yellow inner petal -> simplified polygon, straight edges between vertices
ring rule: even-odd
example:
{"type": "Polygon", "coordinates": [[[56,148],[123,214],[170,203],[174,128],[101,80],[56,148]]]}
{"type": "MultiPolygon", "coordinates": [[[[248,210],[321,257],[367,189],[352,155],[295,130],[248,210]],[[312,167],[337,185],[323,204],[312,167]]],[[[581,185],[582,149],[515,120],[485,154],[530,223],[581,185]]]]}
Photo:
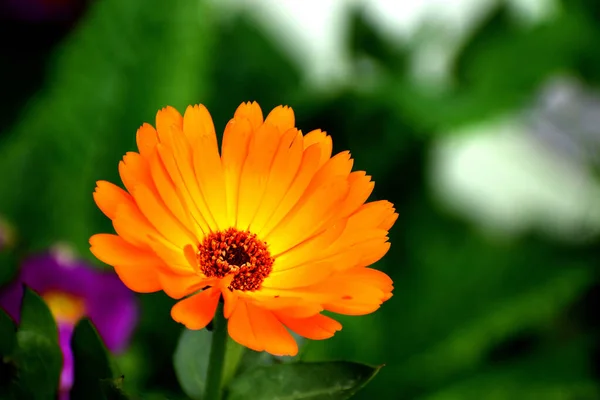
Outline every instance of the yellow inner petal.
{"type": "Polygon", "coordinates": [[[85,303],[82,298],[60,291],[50,291],[43,294],[42,297],[47,304],[56,321],[60,323],[70,323],[74,324],[85,314],[85,303]]]}

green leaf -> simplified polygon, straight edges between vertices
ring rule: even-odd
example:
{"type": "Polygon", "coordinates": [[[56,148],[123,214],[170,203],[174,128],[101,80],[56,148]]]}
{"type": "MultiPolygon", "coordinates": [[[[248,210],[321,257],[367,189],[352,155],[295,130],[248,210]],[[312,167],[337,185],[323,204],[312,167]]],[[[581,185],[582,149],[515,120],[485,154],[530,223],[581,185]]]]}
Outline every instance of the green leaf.
{"type": "Polygon", "coordinates": [[[0,359],[4,356],[11,355],[17,343],[16,328],[11,318],[0,308],[0,359]]]}
{"type": "Polygon", "coordinates": [[[19,333],[36,333],[55,343],[58,341],[58,332],[56,323],[47,305],[42,298],[28,287],[24,286],[24,292],[21,309],[21,319],[19,327],[19,333]]]}
{"type": "Polygon", "coordinates": [[[373,367],[362,364],[347,362],[317,362],[315,363],[291,363],[260,367],[250,370],[232,382],[228,389],[227,400],[236,400],[247,399],[251,392],[253,400],[337,400],[348,399],[371,380],[377,373],[381,367],[373,367]]]}
{"type": "MultiPolygon", "coordinates": [[[[212,337],[212,333],[205,329],[199,330],[189,330],[185,329],[182,333],[175,351],[173,361],[178,380],[184,392],[193,399],[201,399],[204,392],[212,337]]],[[[244,348],[228,337],[225,362],[223,376],[223,386],[227,385],[228,381],[232,378],[236,371],[243,354],[244,348]]]]}
{"type": "Polygon", "coordinates": [[[114,395],[108,396],[109,392],[116,393],[120,393],[120,380],[115,380],[116,375],[108,352],[92,323],[87,318],[81,320],[75,327],[71,341],[71,345],[74,357],[75,371],[75,378],[74,385],[71,391],[71,396],[75,399],[96,399],[101,400],[112,399],[114,395]]]}
{"type": "Polygon", "coordinates": [[[18,333],[18,347],[15,353],[14,358],[16,362],[18,374],[15,391],[20,394],[21,398],[51,398],[57,393],[62,365],[62,353],[57,343],[49,338],[35,332],[29,331],[19,332],[18,333]]]}
{"type": "Polygon", "coordinates": [[[355,59],[360,56],[368,56],[380,64],[388,72],[392,72],[396,74],[402,74],[406,71],[407,61],[407,53],[398,45],[398,41],[392,41],[387,37],[381,34],[373,23],[369,21],[364,8],[359,6],[352,10],[349,23],[349,45],[355,59]]]}
{"type": "Polygon", "coordinates": [[[17,273],[18,267],[18,263],[17,256],[14,252],[7,249],[0,249],[0,287],[5,285],[12,281],[17,273]]]}
{"type": "Polygon", "coordinates": [[[15,376],[11,381],[9,391],[18,398],[32,398],[36,399],[51,398],[57,393],[62,363],[62,353],[58,343],[58,337],[56,324],[49,309],[44,301],[30,289],[25,287],[21,310],[21,321],[17,335],[17,346],[11,358],[14,362],[15,376]]]}
{"type": "Polygon", "coordinates": [[[244,353],[241,359],[238,367],[236,373],[236,377],[243,374],[258,367],[274,365],[275,364],[280,364],[283,362],[276,357],[266,352],[258,352],[253,350],[248,349],[244,353]]]}

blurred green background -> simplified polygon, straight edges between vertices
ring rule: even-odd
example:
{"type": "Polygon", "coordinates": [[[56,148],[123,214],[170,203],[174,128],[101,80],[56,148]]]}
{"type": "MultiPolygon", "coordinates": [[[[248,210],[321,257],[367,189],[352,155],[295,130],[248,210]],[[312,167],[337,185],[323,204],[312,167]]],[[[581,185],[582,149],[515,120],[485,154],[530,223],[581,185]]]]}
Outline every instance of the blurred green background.
{"type": "MultiPolygon", "coordinates": [[[[183,111],[188,104],[203,103],[209,108],[220,133],[240,102],[256,99],[265,111],[282,103],[292,106],[302,131],[321,128],[333,136],[335,151],[351,149],[356,169],[367,170],[377,183],[373,198],[392,200],[401,216],[390,234],[392,249],[376,267],[388,273],[395,282],[395,295],[375,315],[339,318],[345,328],[328,342],[306,342],[301,357],[307,360],[349,360],[386,365],[375,379],[357,395],[357,399],[600,399],[599,349],[598,345],[600,186],[597,177],[600,136],[600,24],[600,3],[594,0],[531,1],[482,1],[454,9],[454,24],[448,24],[440,10],[404,29],[401,21],[384,23],[366,2],[345,2],[336,15],[337,52],[311,60],[301,50],[317,44],[291,33],[314,29],[289,13],[262,13],[265,7],[285,8],[272,2],[244,3],[191,0],[101,0],[84,3],[73,0],[55,3],[74,11],[29,20],[5,6],[0,27],[0,215],[13,225],[27,252],[43,249],[59,241],[70,243],[82,256],[102,267],[88,252],[88,239],[93,233],[113,231],[109,221],[97,209],[91,197],[97,179],[118,182],[117,163],[126,151],[135,150],[135,131],[144,121],[153,122],[156,110],[169,104],[183,111]]],[[[172,300],[161,294],[139,296],[143,315],[130,350],[118,358],[127,389],[145,398],[185,399],[172,368],[172,355],[183,327],[170,319],[172,300]]],[[[303,2],[306,15],[321,15],[325,2],[303,2]]],[[[6,282],[15,272],[3,266],[0,283],[6,282]]]]}

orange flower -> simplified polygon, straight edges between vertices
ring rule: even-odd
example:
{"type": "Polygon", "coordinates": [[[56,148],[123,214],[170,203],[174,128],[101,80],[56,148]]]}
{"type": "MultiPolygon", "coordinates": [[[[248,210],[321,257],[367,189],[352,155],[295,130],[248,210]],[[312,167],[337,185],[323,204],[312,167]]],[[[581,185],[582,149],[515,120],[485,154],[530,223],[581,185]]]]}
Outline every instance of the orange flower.
{"type": "Polygon", "coordinates": [[[367,267],[380,259],[390,248],[387,235],[397,216],[392,204],[386,201],[365,203],[375,185],[363,171],[351,172],[353,161],[347,151],[331,157],[332,140],[325,132],[314,130],[305,135],[295,128],[295,118],[291,108],[280,106],[271,111],[265,121],[258,103],[243,103],[225,128],[220,155],[213,120],[203,105],[189,106],[183,117],[174,108],[166,107],[156,114],[156,129],[145,123],[137,132],[138,153],[128,152],[118,167],[126,191],[106,181],[98,181],[94,197],[97,205],[112,221],[116,234],[97,234],[90,239],[92,253],[100,260],[114,267],[121,280],[133,291],[145,293],[163,290],[170,298],[181,299],[171,310],[172,318],[190,329],[202,329],[211,321],[222,295],[230,336],[239,343],[252,349],[278,355],[295,355],[299,348],[288,330],[310,339],[327,339],[342,327],[337,321],[320,313],[325,310],[348,315],[363,315],[373,312],[392,295],[392,281],[385,273],[367,267]]]}

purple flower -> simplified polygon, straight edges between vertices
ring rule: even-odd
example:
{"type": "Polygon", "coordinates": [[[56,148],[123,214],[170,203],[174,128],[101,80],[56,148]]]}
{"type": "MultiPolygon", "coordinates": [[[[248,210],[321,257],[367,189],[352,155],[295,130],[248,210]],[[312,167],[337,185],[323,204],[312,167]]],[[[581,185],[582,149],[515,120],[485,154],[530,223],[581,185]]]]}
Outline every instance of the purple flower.
{"type": "Polygon", "coordinates": [[[69,391],[73,384],[74,373],[73,356],[70,346],[70,341],[74,326],[82,317],[87,316],[95,326],[108,349],[113,352],[123,351],[127,345],[136,325],[138,310],[134,294],[125,287],[114,273],[99,270],[82,261],[74,259],[65,249],[57,248],[49,252],[36,255],[26,259],[22,264],[19,275],[15,281],[0,291],[0,305],[18,324],[20,305],[23,294],[23,283],[38,293],[47,303],[58,325],[59,343],[63,353],[63,366],[60,385],[61,399],[67,399],[69,391]]]}

